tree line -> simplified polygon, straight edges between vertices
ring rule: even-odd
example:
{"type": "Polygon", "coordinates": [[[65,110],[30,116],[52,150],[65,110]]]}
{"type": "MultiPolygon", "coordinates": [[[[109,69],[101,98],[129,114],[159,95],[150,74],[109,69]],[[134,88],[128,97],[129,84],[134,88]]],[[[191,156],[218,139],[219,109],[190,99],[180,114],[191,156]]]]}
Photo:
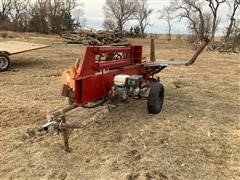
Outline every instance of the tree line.
{"type": "Polygon", "coordinates": [[[186,20],[188,29],[191,31],[195,39],[202,41],[205,37],[209,37],[213,41],[215,40],[215,36],[221,22],[221,19],[219,15],[219,9],[225,4],[224,8],[229,8],[229,13],[225,15],[226,21],[229,23],[225,29],[223,30],[225,35],[225,41],[228,41],[232,37],[240,39],[240,14],[239,10],[240,0],[181,0],[177,1],[171,0],[170,5],[163,8],[161,12],[161,18],[165,19],[168,23],[168,27],[169,37],[170,38],[172,26],[172,21],[177,18],[179,21],[186,20]]]}
{"type": "MultiPolygon", "coordinates": [[[[162,19],[166,21],[168,25],[168,30],[169,40],[171,39],[172,25],[174,20],[177,21],[185,21],[188,29],[192,32],[195,40],[201,41],[208,36],[213,42],[218,29],[221,22],[221,19],[219,15],[219,10],[224,4],[229,10],[229,14],[226,14],[226,19],[229,23],[225,30],[225,41],[227,41],[232,37],[240,38],[240,14],[239,10],[240,0],[175,0],[171,0],[168,6],[156,12],[159,13],[159,19],[162,19]]],[[[148,25],[150,25],[150,17],[154,10],[148,7],[147,0],[107,0],[104,7],[105,16],[104,27],[111,30],[117,30],[123,32],[125,27],[128,21],[135,20],[139,23],[134,28],[130,27],[130,34],[133,30],[135,34],[139,34],[144,37],[145,30],[148,25]]]]}
{"type": "Polygon", "coordinates": [[[74,19],[72,12],[76,5],[76,0],[38,0],[34,1],[28,0],[0,0],[0,29],[16,31],[25,32],[53,33],[60,33],[60,32],[73,29],[75,25],[80,25],[79,22],[74,19]]]}
{"type": "MultiPolygon", "coordinates": [[[[228,14],[226,14],[226,20],[228,21],[228,25],[225,30],[225,41],[227,41],[234,36],[239,38],[240,34],[240,27],[239,8],[240,0],[170,0],[169,5],[163,8],[159,7],[160,10],[150,8],[147,0],[106,0],[103,7],[105,18],[102,26],[107,30],[117,31],[123,34],[134,34],[138,36],[145,36],[146,27],[151,25],[150,20],[153,13],[158,13],[159,17],[167,22],[169,38],[170,41],[171,37],[172,27],[173,21],[184,21],[187,27],[196,40],[202,40],[207,36],[214,40],[221,21],[219,14],[219,9],[224,5],[229,8],[228,14]],[[136,25],[133,27],[128,27],[130,23],[129,22],[134,20],[136,25]]],[[[29,0],[0,0],[0,29],[19,31],[26,31],[44,33],[60,33],[64,31],[72,30],[83,25],[79,19],[79,14],[77,15],[73,13],[76,8],[81,5],[77,4],[77,0],[37,0],[33,1],[29,0]]]]}

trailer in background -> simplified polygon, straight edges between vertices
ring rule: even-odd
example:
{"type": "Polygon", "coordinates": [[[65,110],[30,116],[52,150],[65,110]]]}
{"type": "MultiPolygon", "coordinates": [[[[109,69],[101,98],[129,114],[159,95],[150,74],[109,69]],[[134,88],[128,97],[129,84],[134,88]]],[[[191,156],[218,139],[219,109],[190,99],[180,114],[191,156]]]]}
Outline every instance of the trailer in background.
{"type": "Polygon", "coordinates": [[[36,50],[45,48],[49,47],[48,45],[38,44],[26,42],[14,41],[8,41],[6,42],[0,42],[0,72],[8,70],[8,69],[10,66],[10,56],[26,52],[36,50]]]}

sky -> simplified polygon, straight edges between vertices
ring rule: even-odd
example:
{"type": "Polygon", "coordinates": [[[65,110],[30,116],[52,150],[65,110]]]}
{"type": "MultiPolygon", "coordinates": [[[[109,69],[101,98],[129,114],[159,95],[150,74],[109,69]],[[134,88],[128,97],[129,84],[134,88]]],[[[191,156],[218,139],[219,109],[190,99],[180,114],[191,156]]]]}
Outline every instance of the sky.
{"type": "MultiPolygon", "coordinates": [[[[105,4],[105,0],[79,0],[83,5],[84,16],[86,19],[86,26],[92,28],[96,29],[100,29],[104,28],[102,26],[104,19],[103,5],[105,4]]],[[[162,9],[163,7],[168,5],[170,0],[148,0],[148,4],[150,8],[154,9],[154,11],[151,16],[150,18],[150,22],[151,26],[148,26],[146,30],[149,33],[167,33],[167,24],[164,20],[160,20],[159,18],[160,14],[159,15],[158,10],[162,9]]],[[[224,27],[226,27],[229,22],[226,20],[228,19],[227,15],[231,12],[229,7],[227,6],[223,6],[219,9],[219,13],[221,21],[220,27],[217,33],[217,34],[221,35],[223,32],[224,27]]],[[[176,19],[172,24],[173,28],[172,32],[175,34],[185,34],[189,33],[188,29],[187,28],[186,22],[180,22],[176,19]]],[[[134,22],[129,23],[134,25],[134,22]]]]}

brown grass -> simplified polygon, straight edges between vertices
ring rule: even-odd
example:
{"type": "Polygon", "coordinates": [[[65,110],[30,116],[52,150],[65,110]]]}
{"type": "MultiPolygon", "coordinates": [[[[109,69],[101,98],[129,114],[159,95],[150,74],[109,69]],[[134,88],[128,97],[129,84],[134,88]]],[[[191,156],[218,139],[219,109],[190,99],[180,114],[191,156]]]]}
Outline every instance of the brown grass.
{"type": "MultiPolygon", "coordinates": [[[[162,113],[158,115],[148,115],[145,101],[133,101],[91,122],[89,126],[79,130],[74,130],[69,142],[73,151],[69,154],[63,151],[61,136],[52,135],[37,137],[33,136],[32,130],[45,122],[45,116],[49,110],[53,110],[66,105],[66,101],[60,97],[60,86],[59,77],[62,71],[72,65],[78,57],[82,55],[84,47],[79,45],[52,44],[51,48],[31,52],[12,57],[11,70],[0,74],[0,145],[1,149],[0,160],[0,179],[9,178],[18,179],[168,179],[240,179],[240,124],[239,111],[240,106],[239,75],[239,57],[235,55],[229,55],[205,52],[192,67],[169,67],[160,74],[162,82],[165,86],[166,93],[164,107],[162,113]]],[[[156,56],[162,59],[179,58],[189,58],[193,52],[189,46],[183,41],[175,40],[169,43],[165,40],[158,39],[156,56]]],[[[79,109],[67,114],[68,121],[82,121],[95,114],[96,110],[79,109]]],[[[58,38],[53,36],[24,36],[20,36],[20,40],[50,44],[54,41],[62,41],[58,38]]],[[[132,43],[144,45],[144,56],[148,56],[149,40],[134,39],[132,43]]],[[[98,110],[104,110],[105,106],[98,110]]]]}

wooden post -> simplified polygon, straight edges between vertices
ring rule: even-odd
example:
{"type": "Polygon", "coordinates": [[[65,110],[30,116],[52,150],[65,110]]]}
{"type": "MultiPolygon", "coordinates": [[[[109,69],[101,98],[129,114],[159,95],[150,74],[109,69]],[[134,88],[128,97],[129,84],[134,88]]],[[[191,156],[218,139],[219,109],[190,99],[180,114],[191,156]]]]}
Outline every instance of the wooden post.
{"type": "Polygon", "coordinates": [[[150,60],[151,62],[155,62],[156,61],[155,54],[155,44],[154,39],[151,39],[150,53],[150,60]]]}

